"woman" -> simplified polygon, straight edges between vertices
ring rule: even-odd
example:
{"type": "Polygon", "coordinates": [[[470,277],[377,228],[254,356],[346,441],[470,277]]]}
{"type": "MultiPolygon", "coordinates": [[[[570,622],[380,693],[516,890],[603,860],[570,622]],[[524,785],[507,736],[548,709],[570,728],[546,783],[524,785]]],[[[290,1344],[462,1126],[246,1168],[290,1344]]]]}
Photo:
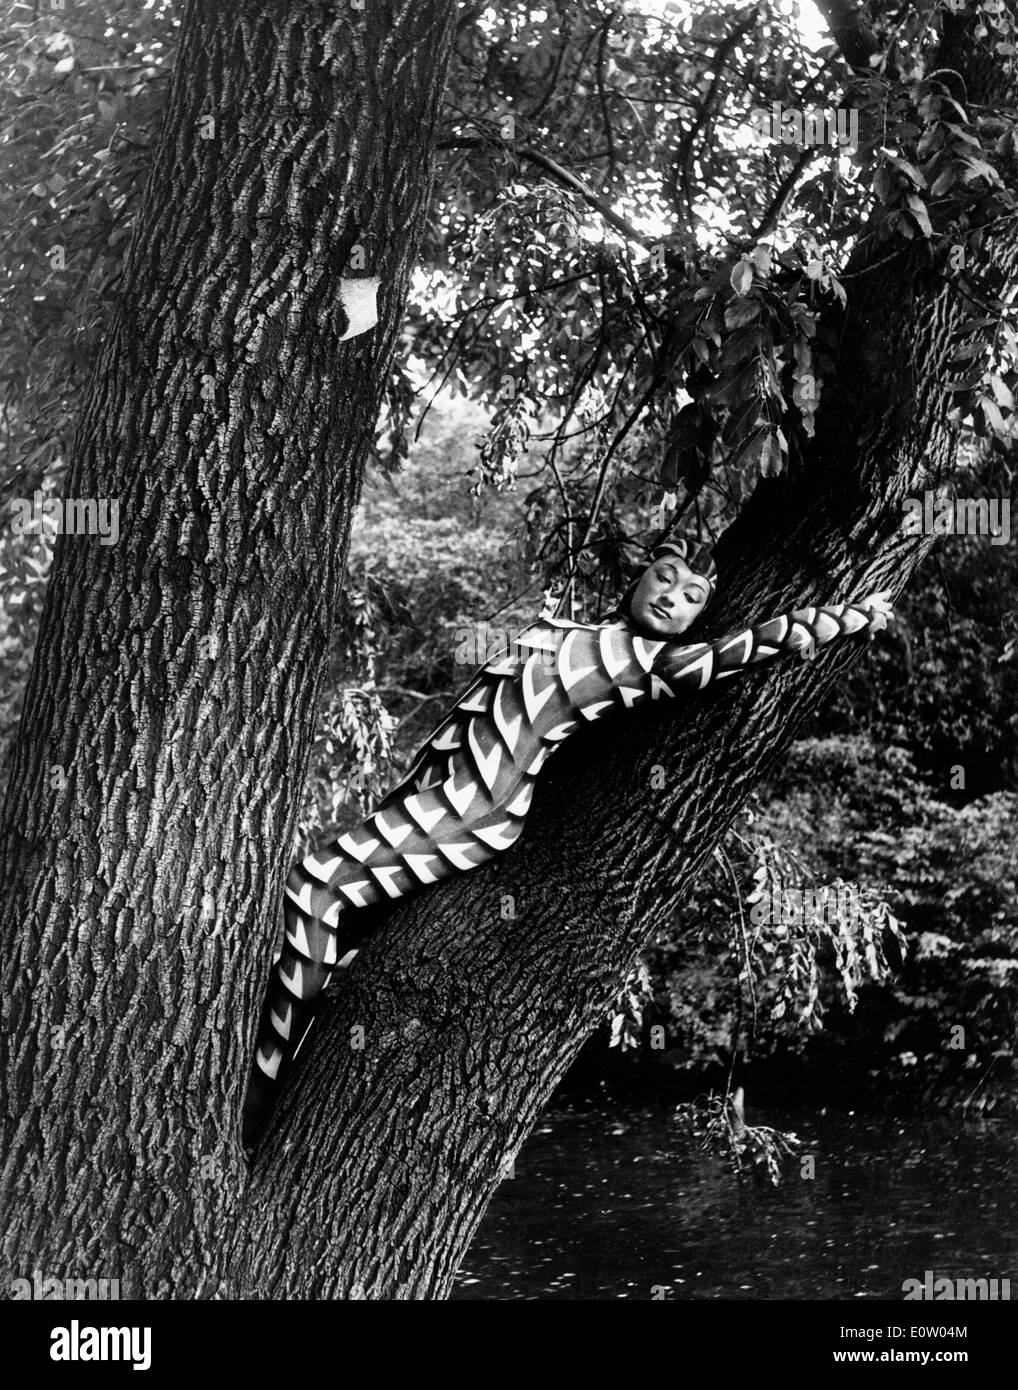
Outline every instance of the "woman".
{"type": "Polygon", "coordinates": [[[676,641],[702,612],[714,592],[716,568],[709,547],[682,539],[660,546],[612,615],[596,625],[542,618],[522,631],[513,652],[486,665],[421,750],[405,778],[366,821],[297,864],[288,877],[284,900],[285,942],[268,990],[244,1117],[245,1142],[252,1143],[312,1019],[316,1001],[333,972],[368,929],[362,909],[389,898],[394,900],[457,872],[475,868],[512,846],[522,831],[537,775],[563,740],[587,722],[643,702],[687,694],[768,658],[827,644],[839,636],[885,627],[890,610],[885,593],[854,603],[798,610],[714,641],[688,645],[676,641]]]}

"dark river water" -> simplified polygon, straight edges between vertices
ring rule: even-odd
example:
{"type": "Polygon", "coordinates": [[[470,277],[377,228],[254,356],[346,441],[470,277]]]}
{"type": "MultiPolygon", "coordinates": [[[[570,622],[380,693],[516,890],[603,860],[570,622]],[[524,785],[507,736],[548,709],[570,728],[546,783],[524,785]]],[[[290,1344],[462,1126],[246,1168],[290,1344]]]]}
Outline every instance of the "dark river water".
{"type": "Polygon", "coordinates": [[[755,1112],[748,1121],[793,1131],[803,1143],[780,1188],[736,1180],[725,1161],[696,1152],[667,1109],[555,1109],[547,1112],[492,1201],[461,1269],[454,1299],[778,1299],[901,1299],[904,1279],[934,1277],[1011,1278],[1012,1298],[1018,1300],[1018,1123],[827,1113],[755,1112]],[[801,1154],[814,1156],[815,1178],[801,1178],[801,1154]]]}

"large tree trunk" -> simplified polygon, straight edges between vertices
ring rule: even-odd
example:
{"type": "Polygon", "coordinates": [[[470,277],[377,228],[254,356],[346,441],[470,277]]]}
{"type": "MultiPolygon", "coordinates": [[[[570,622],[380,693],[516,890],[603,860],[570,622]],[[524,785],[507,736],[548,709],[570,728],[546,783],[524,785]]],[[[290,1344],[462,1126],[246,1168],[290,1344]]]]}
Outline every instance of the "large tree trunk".
{"type": "Polygon", "coordinates": [[[119,499],[120,544],[66,537],[59,540],[2,823],[5,1268],[121,1277],[123,1293],[193,1294],[216,1271],[219,1248],[245,1184],[236,1127],[330,642],[351,517],[430,194],[431,140],[451,45],[453,0],[373,0],[361,9],[314,0],[192,0],[185,15],[171,93],[118,310],[91,380],[66,495],[119,499]],[[352,262],[381,279],[380,321],[372,334],[339,345],[338,283],[352,262]]]}

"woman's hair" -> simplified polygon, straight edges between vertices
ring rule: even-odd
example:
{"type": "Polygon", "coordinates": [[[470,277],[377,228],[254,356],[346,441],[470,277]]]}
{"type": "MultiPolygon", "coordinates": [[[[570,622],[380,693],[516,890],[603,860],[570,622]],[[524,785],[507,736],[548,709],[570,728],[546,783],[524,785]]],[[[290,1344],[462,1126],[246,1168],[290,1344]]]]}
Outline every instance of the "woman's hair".
{"type": "Polygon", "coordinates": [[[647,561],[638,571],[614,609],[607,615],[609,620],[621,618],[632,621],[631,600],[647,569],[658,560],[669,555],[679,558],[693,573],[707,581],[709,587],[708,602],[714,595],[717,570],[712,547],[709,543],[687,538],[677,538],[663,543],[655,548],[647,561]]]}

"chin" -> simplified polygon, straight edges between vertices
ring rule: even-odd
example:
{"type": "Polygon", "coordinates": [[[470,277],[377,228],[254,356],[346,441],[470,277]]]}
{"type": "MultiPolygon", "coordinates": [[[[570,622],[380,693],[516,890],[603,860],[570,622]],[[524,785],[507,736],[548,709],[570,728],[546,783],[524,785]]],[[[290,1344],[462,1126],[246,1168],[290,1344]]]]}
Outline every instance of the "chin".
{"type": "Polygon", "coordinates": [[[667,638],[680,635],[685,629],[686,624],[670,622],[666,619],[660,618],[648,609],[635,610],[633,616],[637,626],[660,637],[667,638]]]}

